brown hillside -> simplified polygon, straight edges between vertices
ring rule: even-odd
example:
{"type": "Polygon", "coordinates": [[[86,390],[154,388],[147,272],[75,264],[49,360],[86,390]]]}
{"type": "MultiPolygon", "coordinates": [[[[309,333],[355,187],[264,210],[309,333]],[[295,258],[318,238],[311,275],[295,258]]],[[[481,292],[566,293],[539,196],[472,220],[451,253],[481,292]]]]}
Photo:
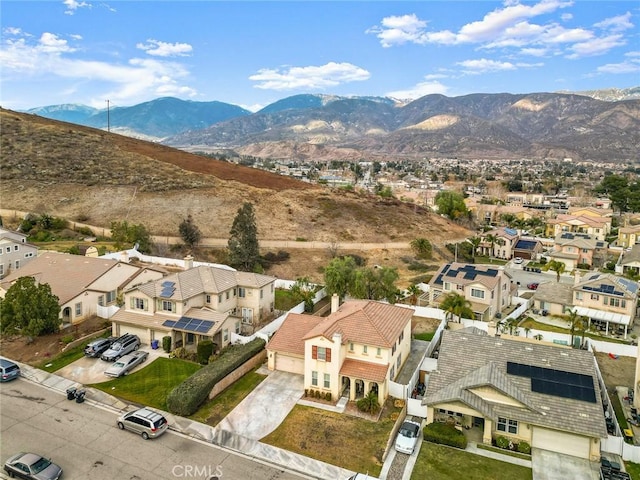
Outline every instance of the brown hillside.
{"type": "Polygon", "coordinates": [[[2,162],[0,183],[3,209],[44,213],[103,227],[108,230],[111,222],[124,220],[143,224],[155,235],[178,236],[178,225],[190,213],[205,237],[226,238],[238,208],[244,202],[252,202],[255,206],[259,238],[266,240],[299,240],[337,242],[409,242],[418,237],[426,237],[438,245],[468,236],[470,232],[421,207],[394,200],[386,200],[367,194],[329,189],[255,169],[215,160],[159,145],[93,129],[0,109],[2,162]]]}

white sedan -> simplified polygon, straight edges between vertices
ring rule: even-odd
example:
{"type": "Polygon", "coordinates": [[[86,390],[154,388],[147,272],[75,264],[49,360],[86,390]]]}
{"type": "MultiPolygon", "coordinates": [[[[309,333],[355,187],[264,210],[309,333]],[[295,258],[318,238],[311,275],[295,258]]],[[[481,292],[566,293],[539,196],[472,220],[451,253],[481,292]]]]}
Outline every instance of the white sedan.
{"type": "Polygon", "coordinates": [[[136,366],[144,362],[148,356],[148,352],[141,351],[137,351],[130,354],[125,355],[119,359],[105,371],[105,375],[117,378],[126,374],[136,366]]]}
{"type": "Polygon", "coordinates": [[[396,438],[395,447],[396,451],[401,453],[412,454],[418,441],[420,428],[420,424],[412,421],[403,422],[396,438]]]}

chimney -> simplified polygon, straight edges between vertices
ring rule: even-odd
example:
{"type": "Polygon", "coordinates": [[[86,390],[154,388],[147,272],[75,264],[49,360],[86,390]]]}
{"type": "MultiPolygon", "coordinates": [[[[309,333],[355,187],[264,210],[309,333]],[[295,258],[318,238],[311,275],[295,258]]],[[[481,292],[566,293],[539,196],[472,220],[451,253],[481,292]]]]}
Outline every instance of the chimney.
{"type": "Polygon", "coordinates": [[[339,297],[336,293],[334,293],[331,298],[331,313],[335,313],[338,310],[340,302],[339,297]]]}
{"type": "Polygon", "coordinates": [[[337,332],[335,332],[332,337],[332,340],[334,344],[341,345],[342,341],[342,337],[341,333],[337,332]]]}
{"type": "Polygon", "coordinates": [[[494,321],[490,321],[489,323],[488,321],[488,330],[487,332],[489,337],[493,337],[497,336],[497,327],[495,322],[494,321]]]}
{"type": "Polygon", "coordinates": [[[189,254],[184,259],[184,268],[185,270],[189,270],[193,268],[193,264],[194,258],[193,256],[189,254]]]}
{"type": "Polygon", "coordinates": [[[574,285],[575,285],[579,284],[581,280],[581,276],[580,272],[576,269],[574,275],[574,285]]]}

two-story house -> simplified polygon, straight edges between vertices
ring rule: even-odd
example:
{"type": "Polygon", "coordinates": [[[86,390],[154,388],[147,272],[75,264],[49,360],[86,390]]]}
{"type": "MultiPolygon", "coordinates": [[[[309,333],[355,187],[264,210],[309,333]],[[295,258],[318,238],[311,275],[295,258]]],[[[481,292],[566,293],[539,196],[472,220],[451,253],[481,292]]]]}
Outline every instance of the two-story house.
{"type": "Polygon", "coordinates": [[[591,267],[597,267],[602,266],[606,258],[608,248],[605,242],[587,234],[563,232],[555,237],[553,251],[548,256],[552,259],[565,263],[565,270],[570,271],[580,266],[585,265],[591,267]]]}
{"type": "Polygon", "coordinates": [[[197,345],[200,340],[210,339],[221,349],[231,342],[231,332],[241,333],[243,326],[259,322],[273,312],[275,297],[275,277],[208,266],[197,266],[132,288],[124,292],[124,306],[111,318],[113,335],[118,336],[126,333],[137,334],[143,343],[149,343],[171,335],[173,347],[197,345]]]}
{"type": "Polygon", "coordinates": [[[457,293],[465,297],[470,303],[475,315],[475,319],[487,321],[495,317],[499,318],[502,310],[510,306],[512,293],[517,287],[512,281],[512,277],[502,268],[489,265],[480,265],[457,263],[450,263],[443,266],[438,270],[429,283],[430,289],[430,304],[437,305],[441,302],[443,296],[451,292],[457,293]]]}
{"type": "Polygon", "coordinates": [[[604,241],[606,237],[611,231],[611,218],[607,216],[596,216],[585,214],[579,216],[566,214],[559,214],[557,217],[547,220],[545,231],[546,237],[556,237],[566,232],[582,234],[586,234],[600,241],[604,241]]]}
{"type": "Polygon", "coordinates": [[[383,404],[388,395],[388,382],[395,380],[410,353],[412,309],[370,300],[349,300],[339,306],[337,296],[332,299],[332,313],[326,317],[290,313],[267,346],[269,369],[303,374],[305,389],[331,393],[333,400],[345,395],[352,401],[373,391],[377,394],[379,403],[383,404]]]}
{"type": "Polygon", "coordinates": [[[4,278],[10,273],[21,268],[31,260],[37,256],[37,247],[27,242],[27,235],[0,227],[0,279],[4,278]]]}
{"type": "Polygon", "coordinates": [[[625,248],[630,248],[637,244],[640,244],[640,225],[633,226],[627,226],[619,228],[617,242],[617,246],[625,248]]]}
{"type": "Polygon", "coordinates": [[[623,251],[615,267],[616,273],[623,275],[640,276],[640,244],[635,244],[629,249],[623,251]]]}
{"type": "Polygon", "coordinates": [[[49,284],[53,295],[58,296],[60,308],[60,317],[62,324],[76,324],[97,313],[98,307],[116,305],[118,295],[124,290],[132,286],[162,277],[163,271],[154,267],[141,267],[110,259],[89,257],[60,253],[48,252],[32,259],[29,263],[5,277],[0,285],[0,296],[4,297],[5,293],[18,278],[29,276],[34,278],[38,284],[49,284]]]}
{"type": "Polygon", "coordinates": [[[513,256],[513,250],[519,238],[518,230],[505,227],[501,227],[489,231],[483,234],[481,238],[481,242],[478,248],[480,254],[505,259],[511,259],[513,256]]]}

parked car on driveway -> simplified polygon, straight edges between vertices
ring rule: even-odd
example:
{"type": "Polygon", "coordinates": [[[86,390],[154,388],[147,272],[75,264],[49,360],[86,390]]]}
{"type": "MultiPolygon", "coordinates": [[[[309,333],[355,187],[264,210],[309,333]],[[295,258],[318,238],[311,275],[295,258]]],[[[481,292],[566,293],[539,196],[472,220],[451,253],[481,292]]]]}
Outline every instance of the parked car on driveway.
{"type": "Polygon", "coordinates": [[[141,435],[143,439],[155,438],[163,433],[167,430],[168,426],[166,418],[163,415],[145,407],[125,414],[118,418],[117,425],[121,430],[125,429],[130,430],[141,435]]]}
{"type": "Polygon", "coordinates": [[[9,360],[0,357],[0,382],[6,382],[18,378],[20,375],[20,367],[15,363],[9,360]]]}
{"type": "Polygon", "coordinates": [[[527,284],[527,288],[531,290],[537,290],[539,283],[535,282],[531,283],[529,283],[527,284]]]}
{"type": "Polygon", "coordinates": [[[401,426],[396,438],[395,447],[396,451],[408,454],[412,454],[418,441],[419,436],[420,424],[412,421],[405,421],[401,426]]]}
{"type": "Polygon", "coordinates": [[[4,468],[9,477],[16,477],[25,479],[42,480],[56,480],[60,478],[63,471],[61,467],[52,462],[48,459],[37,454],[21,452],[10,457],[5,463],[4,468]]]}
{"type": "Polygon", "coordinates": [[[93,358],[98,357],[111,347],[114,339],[101,338],[92,341],[85,347],[84,352],[85,356],[91,357],[93,358]]]}
{"type": "Polygon", "coordinates": [[[105,375],[117,378],[126,374],[138,365],[144,362],[148,357],[148,352],[141,351],[137,351],[130,354],[125,355],[116,361],[105,371],[105,375]]]}
{"type": "Polygon", "coordinates": [[[521,257],[515,257],[514,259],[514,263],[517,264],[522,264],[523,262],[523,258],[521,257]]]}
{"type": "Polygon", "coordinates": [[[141,343],[138,336],[130,334],[125,334],[113,342],[113,343],[108,350],[107,350],[101,355],[101,359],[107,361],[114,361],[125,355],[138,349],[141,343]]]}

